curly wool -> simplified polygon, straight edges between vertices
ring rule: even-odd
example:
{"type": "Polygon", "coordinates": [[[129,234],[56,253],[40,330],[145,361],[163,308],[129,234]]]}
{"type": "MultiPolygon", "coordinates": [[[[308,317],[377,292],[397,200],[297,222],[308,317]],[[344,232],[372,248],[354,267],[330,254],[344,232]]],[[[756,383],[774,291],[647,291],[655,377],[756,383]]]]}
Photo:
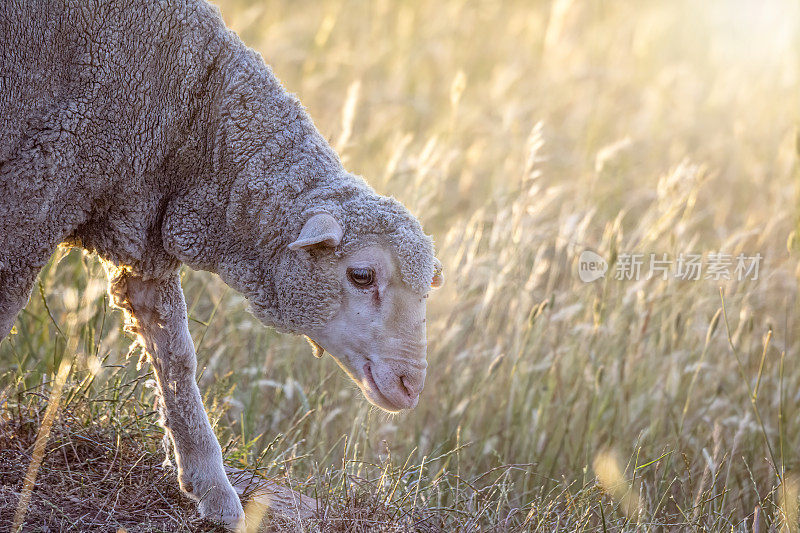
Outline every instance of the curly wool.
{"type": "Polygon", "coordinates": [[[305,219],[321,211],[328,211],[343,225],[344,235],[340,248],[340,254],[350,253],[367,243],[388,243],[397,256],[403,281],[414,291],[422,295],[429,291],[433,274],[433,262],[434,252],[432,239],[424,233],[418,220],[396,199],[376,194],[362,179],[351,175],[340,175],[339,179],[316,188],[308,201],[314,206],[301,217],[305,219]]]}
{"type": "MultiPolygon", "coordinates": [[[[332,272],[336,258],[369,243],[387,242],[395,252],[404,282],[421,295],[429,290],[433,269],[433,246],[416,219],[397,201],[377,195],[363,180],[346,172],[334,151],[316,129],[298,100],[283,88],[264,61],[224,25],[218,9],[203,0],[103,0],[89,4],[64,1],[30,2],[0,4],[4,53],[0,55],[0,193],[0,317],[15,315],[26,301],[39,269],[61,241],[97,252],[105,260],[146,279],[170,277],[182,264],[216,273],[251,301],[253,312],[266,323],[284,331],[300,332],[321,325],[336,313],[341,289],[332,272]],[[288,247],[313,212],[328,211],[344,226],[344,238],[337,250],[288,251],[288,247]]],[[[11,327],[0,319],[0,334],[11,327]]]]}

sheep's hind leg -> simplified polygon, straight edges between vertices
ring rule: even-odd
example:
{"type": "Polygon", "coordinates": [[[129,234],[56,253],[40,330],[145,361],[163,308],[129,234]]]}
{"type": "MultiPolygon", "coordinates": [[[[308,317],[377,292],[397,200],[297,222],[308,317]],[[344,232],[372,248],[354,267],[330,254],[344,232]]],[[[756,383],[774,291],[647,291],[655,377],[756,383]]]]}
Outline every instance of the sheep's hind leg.
{"type": "MultiPolygon", "coordinates": [[[[57,231],[43,225],[26,225],[19,222],[12,246],[0,239],[0,342],[4,340],[10,333],[18,314],[27,304],[39,273],[45,265],[63,237],[64,231],[57,231]]],[[[0,234],[5,235],[9,233],[6,222],[14,222],[13,217],[0,216],[0,234]]],[[[0,201],[0,214],[4,207],[0,201]]]]}
{"type": "Polygon", "coordinates": [[[74,167],[74,151],[69,143],[64,142],[61,128],[56,128],[34,132],[10,155],[0,161],[0,342],[9,334],[18,314],[27,303],[39,272],[60,243],[86,219],[86,211],[91,203],[86,192],[77,188],[74,167]]]}
{"type": "Polygon", "coordinates": [[[113,301],[128,312],[131,319],[129,326],[142,339],[153,366],[161,396],[160,401],[167,433],[172,441],[178,468],[178,477],[181,488],[198,502],[202,516],[221,522],[230,527],[236,527],[244,515],[240,501],[225,473],[220,446],[213,432],[203,405],[195,377],[196,367],[196,356],[188,328],[186,306],[177,273],[164,280],[144,280],[119,269],[109,271],[113,301]]]}
{"type": "Polygon", "coordinates": [[[27,303],[33,286],[37,277],[39,269],[34,267],[30,267],[20,272],[13,272],[0,269],[0,342],[10,334],[17,316],[27,303]]]}

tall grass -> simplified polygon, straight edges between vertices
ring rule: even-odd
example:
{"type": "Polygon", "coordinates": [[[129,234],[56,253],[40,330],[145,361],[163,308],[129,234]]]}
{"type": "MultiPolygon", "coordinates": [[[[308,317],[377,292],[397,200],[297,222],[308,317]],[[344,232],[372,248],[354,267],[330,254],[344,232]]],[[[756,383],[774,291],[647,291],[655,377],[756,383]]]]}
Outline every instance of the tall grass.
{"type": "MultiPolygon", "coordinates": [[[[800,110],[800,11],[795,3],[598,2],[328,1],[314,2],[220,0],[225,20],[270,63],[289,90],[296,92],[350,169],[412,208],[433,236],[449,282],[429,300],[429,377],[419,406],[411,413],[391,417],[370,408],[329,357],[316,362],[304,341],[267,330],[245,312],[242,298],[208,273],[185,271],[184,283],[201,370],[199,381],[230,462],[260,464],[268,475],[289,474],[307,492],[350,511],[341,516],[368,528],[363,511],[376,501],[404,510],[375,519],[398,529],[627,529],[662,526],[749,530],[757,509],[762,525],[796,531],[800,439],[797,299],[798,215],[797,123],[800,110]],[[722,253],[764,256],[758,280],[613,279],[621,253],[722,253]],[[577,258],[584,249],[595,250],[611,264],[606,278],[586,284],[577,277],[577,258]]],[[[51,379],[66,353],[67,336],[79,336],[80,357],[68,390],[90,397],[113,397],[120,389],[148,405],[148,367],[123,366],[130,341],[120,330],[120,315],[108,310],[96,257],[62,251],[41,275],[41,287],[17,322],[17,333],[0,347],[1,384],[18,391],[51,379]],[[58,331],[81,299],[81,328],[58,331]]],[[[99,425],[115,417],[113,402],[94,413],[99,425]]]]}

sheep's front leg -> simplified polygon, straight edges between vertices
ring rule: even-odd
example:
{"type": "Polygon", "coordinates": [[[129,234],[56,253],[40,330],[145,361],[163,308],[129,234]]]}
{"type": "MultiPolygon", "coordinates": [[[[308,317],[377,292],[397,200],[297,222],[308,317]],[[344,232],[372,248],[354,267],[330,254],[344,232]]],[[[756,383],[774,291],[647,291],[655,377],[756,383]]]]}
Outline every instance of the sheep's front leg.
{"type": "Polygon", "coordinates": [[[154,368],[161,397],[160,402],[167,432],[173,443],[180,485],[183,490],[199,501],[200,513],[206,517],[235,527],[244,515],[240,501],[225,474],[220,446],[213,432],[203,405],[195,377],[196,367],[196,356],[188,328],[186,306],[177,273],[167,280],[148,280],[124,274],[112,279],[112,295],[133,317],[131,328],[142,338],[154,368]]]}

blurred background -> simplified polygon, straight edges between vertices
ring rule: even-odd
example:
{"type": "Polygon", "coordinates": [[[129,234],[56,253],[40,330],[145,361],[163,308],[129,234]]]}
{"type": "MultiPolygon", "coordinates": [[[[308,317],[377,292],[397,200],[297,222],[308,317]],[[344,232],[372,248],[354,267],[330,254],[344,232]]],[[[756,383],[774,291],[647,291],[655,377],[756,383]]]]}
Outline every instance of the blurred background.
{"type": "MultiPolygon", "coordinates": [[[[398,504],[395,492],[436,515],[441,527],[544,530],[651,525],[744,530],[758,507],[766,524],[797,530],[800,370],[798,363],[798,123],[800,107],[800,5],[792,1],[553,1],[219,0],[226,23],[261,54],[290,92],[296,93],[350,171],[364,176],[379,193],[394,195],[417,215],[434,238],[448,283],[429,299],[429,373],[418,408],[394,417],[372,409],[329,357],[316,361],[304,340],[267,330],[245,311],[245,301],[210,273],[184,271],[184,284],[201,371],[199,382],[231,463],[260,464],[268,475],[288,475],[309,493],[336,499],[349,484],[398,504]],[[758,279],[614,279],[621,254],[719,253],[763,256],[758,279]],[[607,276],[589,284],[577,278],[578,256],[589,248],[609,263],[607,276]]],[[[63,249],[40,276],[44,298],[36,290],[11,340],[0,346],[0,385],[25,389],[52,375],[67,347],[55,325],[77,316],[70,334],[80,336],[83,355],[73,381],[95,376],[84,393],[102,395],[124,383],[144,413],[152,402],[149,367],[124,362],[131,340],[121,330],[121,315],[108,309],[103,272],[96,257],[63,249]]]]}

